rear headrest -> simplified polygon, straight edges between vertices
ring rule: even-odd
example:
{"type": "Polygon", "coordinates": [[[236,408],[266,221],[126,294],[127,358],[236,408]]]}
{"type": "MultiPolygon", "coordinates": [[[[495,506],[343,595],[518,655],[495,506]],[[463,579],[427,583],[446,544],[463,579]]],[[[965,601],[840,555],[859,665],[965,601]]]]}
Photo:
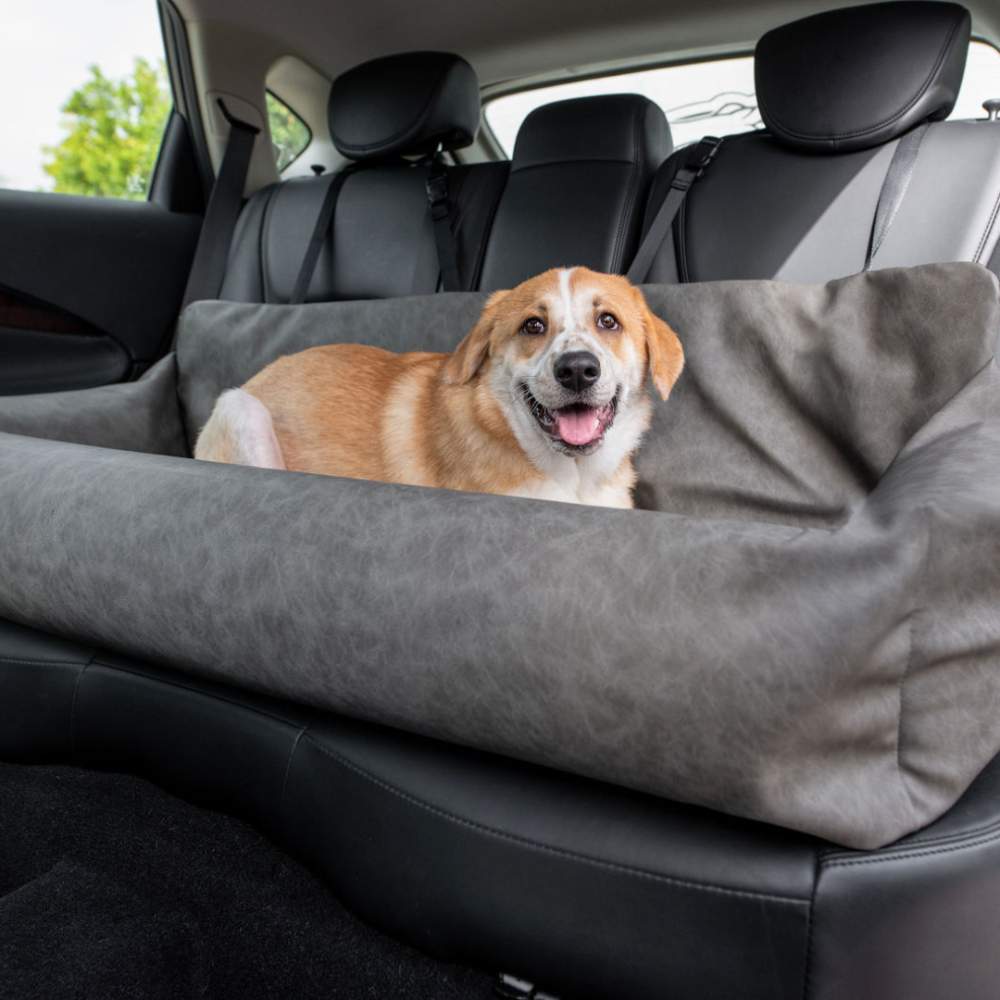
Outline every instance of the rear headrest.
{"type": "Polygon", "coordinates": [[[515,171],[528,167],[572,161],[619,161],[636,162],[650,170],[655,170],[671,152],[672,144],[669,126],[661,107],[649,100],[633,93],[566,100],[538,107],[526,117],[517,135],[511,169],[515,171]]]}
{"type": "Polygon", "coordinates": [[[480,117],[480,99],[478,78],[468,62],[454,54],[434,52],[414,52],[390,56],[366,62],[346,72],[333,81],[329,101],[329,126],[334,145],[343,156],[358,161],[398,155],[432,153],[439,144],[447,151],[470,145],[477,133],[480,117]]]}
{"type": "Polygon", "coordinates": [[[755,58],[756,93],[762,120],[775,137],[796,147],[827,151],[848,151],[873,147],[891,140],[925,121],[945,119],[954,106],[962,79],[972,27],[967,9],[954,3],[905,0],[819,13],[770,31],[757,44],[755,58]]]}

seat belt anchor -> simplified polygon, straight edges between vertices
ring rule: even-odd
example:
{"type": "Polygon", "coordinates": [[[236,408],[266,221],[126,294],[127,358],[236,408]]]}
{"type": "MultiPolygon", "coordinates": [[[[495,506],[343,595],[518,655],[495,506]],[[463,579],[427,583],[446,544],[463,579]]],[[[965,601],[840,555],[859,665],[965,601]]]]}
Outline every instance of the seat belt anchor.
{"type": "Polygon", "coordinates": [[[700,177],[713,161],[723,142],[722,137],[708,136],[700,141],[694,151],[695,154],[686,166],[695,171],[695,176],[700,177]]]}

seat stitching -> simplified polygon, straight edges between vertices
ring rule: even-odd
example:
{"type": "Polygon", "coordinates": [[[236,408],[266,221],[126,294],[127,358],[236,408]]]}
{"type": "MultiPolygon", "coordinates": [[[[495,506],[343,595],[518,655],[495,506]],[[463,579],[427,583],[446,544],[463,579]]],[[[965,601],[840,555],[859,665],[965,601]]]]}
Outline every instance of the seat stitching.
{"type": "Polygon", "coordinates": [[[286,726],[298,727],[303,724],[296,720],[279,715],[216,692],[206,692],[194,686],[177,681],[147,674],[140,670],[118,665],[111,664],[96,660],[93,665],[117,672],[125,673],[134,676],[156,683],[184,690],[202,697],[217,700],[234,706],[280,723],[286,726]]]}
{"type": "Polygon", "coordinates": [[[765,900],[808,907],[808,900],[792,896],[736,889],[683,879],[600,859],[538,842],[529,838],[505,832],[475,821],[464,818],[422,800],[379,778],[335,751],[321,744],[308,732],[304,738],[319,751],[353,773],[396,797],[449,822],[509,843],[583,864],[618,872],[641,879],[661,882],[699,891],[748,899],[765,900]]]}
{"type": "Polygon", "coordinates": [[[279,819],[283,811],[289,777],[293,760],[297,749],[302,739],[309,728],[309,724],[304,724],[298,731],[287,756],[283,777],[278,806],[279,819]]]}
{"type": "Polygon", "coordinates": [[[96,650],[87,662],[83,664],[78,672],[74,685],[73,693],[71,702],[70,723],[70,749],[72,758],[76,759],[77,753],[77,729],[76,718],[79,692],[82,680],[89,667],[95,662],[96,654],[96,650]]]}
{"type": "Polygon", "coordinates": [[[612,249],[611,272],[620,272],[624,267],[624,251],[629,218],[634,203],[640,175],[640,140],[641,128],[639,120],[640,114],[645,115],[645,106],[639,105],[633,110],[633,170],[622,211],[618,221],[615,238],[612,249]]]}
{"type": "Polygon", "coordinates": [[[887,864],[897,860],[905,860],[941,854],[948,854],[968,848],[980,847],[1000,840],[1000,830],[995,830],[988,835],[966,839],[949,845],[923,849],[903,850],[886,854],[882,856],[876,856],[860,858],[840,858],[824,861],[823,867],[831,868],[836,867],[846,867],[870,864],[887,864]]]}
{"type": "Polygon", "coordinates": [[[802,996],[803,1000],[808,1000],[811,990],[812,961],[813,957],[816,900],[818,892],[820,868],[820,864],[817,858],[817,862],[814,866],[813,883],[808,914],[807,915],[806,943],[805,966],[803,974],[803,989],[802,996]]]}
{"type": "Polygon", "coordinates": [[[31,665],[47,666],[51,665],[62,666],[60,665],[83,667],[93,660],[93,656],[87,661],[79,660],[31,659],[24,659],[5,657],[0,656],[0,664],[31,665]]]}
{"type": "Polygon", "coordinates": [[[862,137],[897,121],[917,104],[924,95],[936,76],[950,48],[954,37],[960,25],[957,21],[951,29],[937,58],[925,81],[914,97],[898,111],[882,121],[851,132],[843,132],[826,134],[798,132],[788,128],[767,109],[766,102],[758,98],[758,104],[769,120],[777,125],[785,135],[796,138],[812,140],[837,140],[847,138],[862,137]]]}
{"type": "Polygon", "coordinates": [[[996,222],[998,214],[1000,211],[1000,190],[998,194],[984,232],[979,242],[973,261],[979,263],[985,250],[985,246],[991,232],[996,222]]]}

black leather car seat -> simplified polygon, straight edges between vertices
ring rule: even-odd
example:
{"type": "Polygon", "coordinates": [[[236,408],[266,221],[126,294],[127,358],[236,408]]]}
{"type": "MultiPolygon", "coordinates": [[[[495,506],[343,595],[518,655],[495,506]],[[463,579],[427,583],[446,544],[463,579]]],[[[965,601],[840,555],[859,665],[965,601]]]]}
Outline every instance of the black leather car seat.
{"type": "MultiPolygon", "coordinates": [[[[460,57],[445,53],[420,52],[387,57],[360,65],[337,78],[330,89],[329,114],[331,135],[339,152],[350,162],[305,301],[382,298],[435,292],[439,286],[440,269],[426,187],[429,157],[437,150],[451,151],[472,143],[480,122],[479,82],[471,66],[460,57]]],[[[288,303],[325,195],[336,175],[297,178],[274,184],[254,194],[242,212],[234,236],[221,298],[238,301],[288,303]]],[[[477,285],[486,234],[509,167],[506,162],[448,167],[446,172],[459,272],[463,288],[477,285]]]]}
{"type": "MultiPolygon", "coordinates": [[[[815,283],[858,272],[864,267],[878,199],[892,156],[902,136],[928,121],[904,198],[871,266],[886,267],[958,260],[989,261],[998,237],[997,213],[1000,195],[1000,125],[985,121],[942,121],[952,110],[961,84],[970,36],[969,12],[954,3],[896,2],[824,12],[778,28],[761,37],[756,48],[756,89],[765,131],[725,138],[712,165],[692,187],[647,276],[650,282],[769,278],[815,283]]],[[[685,153],[681,151],[664,164],[654,183],[645,224],[648,228],[685,153]]]]}
{"type": "Polygon", "coordinates": [[[654,173],[672,151],[668,122],[659,106],[639,95],[621,94],[563,101],[536,108],[525,120],[517,135],[509,176],[489,238],[480,283],[482,290],[510,287],[535,274],[555,266],[583,265],[599,271],[622,272],[628,265],[636,247],[645,202],[654,173]]]}

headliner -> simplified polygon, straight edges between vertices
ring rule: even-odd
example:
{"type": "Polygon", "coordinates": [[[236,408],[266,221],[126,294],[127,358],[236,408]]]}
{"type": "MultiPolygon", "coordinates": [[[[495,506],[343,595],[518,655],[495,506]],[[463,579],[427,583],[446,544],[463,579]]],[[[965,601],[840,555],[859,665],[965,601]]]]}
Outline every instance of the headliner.
{"type": "MultiPolygon", "coordinates": [[[[430,49],[459,52],[473,63],[484,86],[524,77],[575,75],[585,68],[601,68],[703,54],[751,49],[756,39],[769,28],[819,10],[846,5],[815,0],[775,0],[763,4],[738,0],[573,0],[433,0],[432,4],[398,0],[352,0],[338,4],[323,0],[174,0],[186,21],[212,22],[213,35],[223,24],[272,39],[288,54],[297,56],[330,78],[364,60],[398,51],[430,49]]],[[[995,0],[975,0],[970,6],[975,34],[994,42],[1000,39],[1000,4],[995,0]]]]}

